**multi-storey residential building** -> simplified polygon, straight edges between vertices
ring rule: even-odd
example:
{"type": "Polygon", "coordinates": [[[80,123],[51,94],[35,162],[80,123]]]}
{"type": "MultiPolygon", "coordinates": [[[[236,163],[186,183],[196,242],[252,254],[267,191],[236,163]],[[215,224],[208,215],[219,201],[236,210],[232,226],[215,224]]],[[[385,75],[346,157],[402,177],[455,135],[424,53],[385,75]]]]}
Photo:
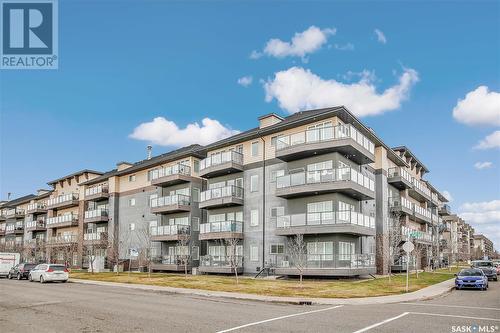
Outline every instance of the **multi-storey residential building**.
{"type": "Polygon", "coordinates": [[[41,262],[46,260],[46,222],[48,209],[47,208],[47,201],[51,194],[51,190],[40,189],[27,205],[26,210],[24,241],[24,256],[31,258],[35,262],[41,262]]]}
{"type": "Polygon", "coordinates": [[[84,209],[83,193],[79,184],[102,175],[100,172],[85,169],[49,182],[48,183],[53,189],[46,201],[47,216],[45,220],[45,226],[47,230],[46,240],[47,258],[50,262],[63,263],[73,266],[79,266],[82,260],[82,253],[83,223],[84,209]]]}
{"type": "Polygon", "coordinates": [[[12,200],[3,203],[1,207],[2,214],[0,220],[0,247],[7,251],[22,253],[24,248],[24,235],[25,225],[24,220],[25,218],[27,205],[34,195],[28,195],[12,200]]]}
{"type": "Polygon", "coordinates": [[[182,271],[196,266],[201,273],[238,273],[256,274],[262,271],[282,275],[295,275],[301,272],[305,275],[350,276],[379,272],[384,274],[391,266],[405,264],[397,251],[390,256],[390,240],[385,236],[396,229],[401,241],[412,240],[418,245],[420,267],[428,266],[440,257],[457,254],[459,250],[459,218],[451,214],[444,198],[423,176],[429,171],[406,146],[390,148],[370,129],[364,125],[343,106],[297,113],[284,118],[273,113],[260,117],[258,127],[205,146],[192,145],[134,163],[119,162],[114,170],[104,173],[86,169],[50,182],[53,190],[3,203],[0,218],[0,246],[11,241],[13,217],[22,221],[27,211],[25,238],[28,243],[45,244],[47,260],[85,267],[106,268],[123,265],[138,268],[149,266],[154,271],[182,271]],[[22,217],[11,212],[12,207],[23,211],[22,217]],[[302,255],[297,256],[297,245],[302,255]]]}
{"type": "Polygon", "coordinates": [[[473,251],[473,259],[482,259],[485,257],[492,258],[495,252],[494,251],[493,242],[485,236],[481,234],[475,234],[477,235],[473,235],[473,242],[474,246],[473,251]]]}

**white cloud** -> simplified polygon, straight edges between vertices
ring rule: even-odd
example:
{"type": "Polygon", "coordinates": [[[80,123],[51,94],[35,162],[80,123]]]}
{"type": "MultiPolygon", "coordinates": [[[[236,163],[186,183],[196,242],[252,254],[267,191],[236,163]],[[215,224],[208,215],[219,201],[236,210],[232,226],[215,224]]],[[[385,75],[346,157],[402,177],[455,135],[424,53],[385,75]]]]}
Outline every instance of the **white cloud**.
{"type": "Polygon", "coordinates": [[[453,117],[460,122],[469,125],[487,125],[500,126],[500,92],[489,91],[488,87],[484,86],[479,86],[478,88],[466,94],[465,99],[459,100],[453,110],[453,117]]]}
{"type": "Polygon", "coordinates": [[[337,50],[344,51],[353,51],[354,49],[354,45],[352,43],[348,43],[343,45],[339,44],[333,44],[333,48],[337,50]]]}
{"type": "Polygon", "coordinates": [[[500,148],[500,130],[498,130],[487,136],[477,144],[474,148],[483,150],[496,148],[500,148]]]}
{"type": "Polygon", "coordinates": [[[244,87],[247,87],[252,84],[253,80],[252,76],[244,76],[240,78],[237,81],[238,84],[244,87]]]}
{"type": "Polygon", "coordinates": [[[264,54],[271,57],[282,58],[292,56],[301,57],[304,61],[306,55],[318,51],[327,42],[328,38],[336,33],[336,29],[332,28],[321,29],[315,26],[310,26],[308,29],[302,32],[295,33],[290,42],[284,41],[277,38],[270,39],[266,44],[262,52],[252,51],[250,58],[254,59],[258,59],[264,54]]]}
{"type": "Polygon", "coordinates": [[[493,164],[492,162],[476,162],[474,165],[475,168],[479,170],[490,168],[494,165],[493,164]]]}
{"type": "Polygon", "coordinates": [[[385,44],[387,43],[387,39],[385,35],[381,30],[377,29],[375,29],[374,32],[376,34],[378,42],[383,43],[381,44],[385,44]]]}
{"type": "Polygon", "coordinates": [[[333,79],[325,80],[310,71],[300,67],[294,67],[275,73],[274,79],[269,79],[265,82],[264,87],[266,94],[266,101],[270,102],[275,98],[278,102],[280,107],[290,113],[296,112],[301,110],[343,105],[349,108],[355,115],[360,116],[376,115],[381,113],[399,108],[402,102],[408,98],[411,87],[419,80],[417,71],[410,69],[404,69],[398,83],[379,94],[369,75],[363,75],[360,81],[352,83],[343,83],[333,79]]]}
{"type": "Polygon", "coordinates": [[[446,190],[445,190],[441,192],[444,197],[449,201],[447,202],[452,202],[454,200],[450,192],[446,190]]]}
{"type": "Polygon", "coordinates": [[[500,243],[500,200],[491,200],[493,201],[481,202],[472,202],[464,203],[459,209],[459,216],[463,218],[466,222],[471,224],[475,229],[476,234],[483,234],[494,242],[497,249],[500,243]]]}
{"type": "Polygon", "coordinates": [[[196,143],[198,144],[205,145],[230,136],[239,133],[239,131],[233,130],[222,125],[219,121],[208,118],[203,118],[201,126],[197,123],[190,123],[184,128],[179,128],[176,123],[163,117],[156,117],[150,122],[143,123],[136,127],[130,137],[134,139],[148,141],[152,143],[164,146],[174,146],[179,147],[196,143]]]}

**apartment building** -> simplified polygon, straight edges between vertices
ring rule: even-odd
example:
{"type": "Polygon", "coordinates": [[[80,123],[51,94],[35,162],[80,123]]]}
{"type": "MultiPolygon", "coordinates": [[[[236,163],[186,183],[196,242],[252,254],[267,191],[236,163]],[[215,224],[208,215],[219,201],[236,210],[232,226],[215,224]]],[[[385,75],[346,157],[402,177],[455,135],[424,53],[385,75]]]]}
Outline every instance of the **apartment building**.
{"type": "Polygon", "coordinates": [[[22,197],[2,203],[1,207],[0,226],[0,249],[4,249],[6,251],[17,252],[21,253],[23,250],[24,240],[25,224],[24,222],[27,206],[30,201],[35,195],[27,195],[22,197]]]}
{"type": "Polygon", "coordinates": [[[482,259],[486,257],[491,258],[492,258],[495,252],[493,246],[493,242],[485,236],[481,234],[475,234],[477,235],[473,235],[473,259],[482,259]]]}
{"type": "Polygon", "coordinates": [[[24,244],[23,249],[25,257],[30,257],[36,262],[47,261],[46,240],[46,223],[48,210],[47,207],[47,201],[52,193],[52,190],[39,189],[36,194],[29,202],[26,207],[25,215],[24,244]]]}
{"type": "Polygon", "coordinates": [[[198,175],[200,161],[204,156],[202,146],[193,145],[161,155],[135,163],[121,162],[117,164],[117,168],[82,184],[85,192],[84,200],[86,204],[85,219],[84,245],[90,250],[98,248],[97,257],[128,265],[127,257],[134,268],[146,267],[148,258],[152,258],[151,267],[153,271],[183,271],[186,267],[198,266],[199,256],[199,245],[198,236],[202,214],[198,204],[204,181],[198,175]],[[98,244],[107,244],[106,251],[98,244]]]}
{"type": "MultiPolygon", "coordinates": [[[[392,265],[405,264],[398,252],[388,257],[390,242],[386,235],[396,229],[402,241],[411,239],[419,245],[419,267],[426,267],[446,252],[439,239],[445,239],[445,225],[453,226],[446,200],[423,176],[429,171],[406,146],[390,148],[369,128],[364,125],[344,107],[322,109],[299,112],[284,118],[273,113],[259,117],[257,127],[205,146],[192,145],[134,163],[119,162],[116,168],[105,173],[89,170],[83,170],[50,182],[51,190],[3,204],[0,222],[0,244],[13,223],[11,211],[8,219],[3,212],[12,206],[29,211],[29,230],[24,237],[32,243],[42,240],[46,227],[45,242],[47,260],[100,269],[131,265],[135,268],[150,266],[154,271],[181,271],[194,268],[203,273],[238,273],[255,274],[264,271],[269,274],[296,275],[301,271],[303,275],[352,276],[386,272],[392,265]]],[[[458,220],[455,235],[458,244],[458,220]]]]}

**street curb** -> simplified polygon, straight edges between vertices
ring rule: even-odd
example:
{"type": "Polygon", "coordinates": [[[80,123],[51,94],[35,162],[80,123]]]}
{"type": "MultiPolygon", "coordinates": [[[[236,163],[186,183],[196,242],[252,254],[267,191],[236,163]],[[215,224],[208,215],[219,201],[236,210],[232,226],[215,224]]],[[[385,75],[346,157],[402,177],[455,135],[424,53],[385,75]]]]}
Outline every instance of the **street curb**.
{"type": "Polygon", "coordinates": [[[78,279],[70,279],[69,282],[75,283],[116,287],[156,292],[200,296],[255,301],[274,303],[302,305],[357,305],[384,304],[419,301],[432,299],[443,295],[450,292],[454,287],[454,278],[413,292],[404,294],[357,298],[311,298],[291,297],[269,296],[229,292],[219,292],[195,289],[181,288],[136,284],[98,281],[78,279]]]}

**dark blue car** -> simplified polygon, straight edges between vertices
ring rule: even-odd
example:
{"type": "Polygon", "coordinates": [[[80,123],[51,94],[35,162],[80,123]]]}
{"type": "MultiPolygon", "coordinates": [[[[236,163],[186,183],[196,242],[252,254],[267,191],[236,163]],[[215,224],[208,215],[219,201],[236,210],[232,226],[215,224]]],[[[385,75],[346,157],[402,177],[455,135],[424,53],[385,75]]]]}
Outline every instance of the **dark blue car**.
{"type": "Polygon", "coordinates": [[[482,270],[473,268],[468,269],[463,269],[456,275],[455,284],[456,289],[473,288],[482,290],[486,290],[488,287],[488,278],[482,270]]]}

